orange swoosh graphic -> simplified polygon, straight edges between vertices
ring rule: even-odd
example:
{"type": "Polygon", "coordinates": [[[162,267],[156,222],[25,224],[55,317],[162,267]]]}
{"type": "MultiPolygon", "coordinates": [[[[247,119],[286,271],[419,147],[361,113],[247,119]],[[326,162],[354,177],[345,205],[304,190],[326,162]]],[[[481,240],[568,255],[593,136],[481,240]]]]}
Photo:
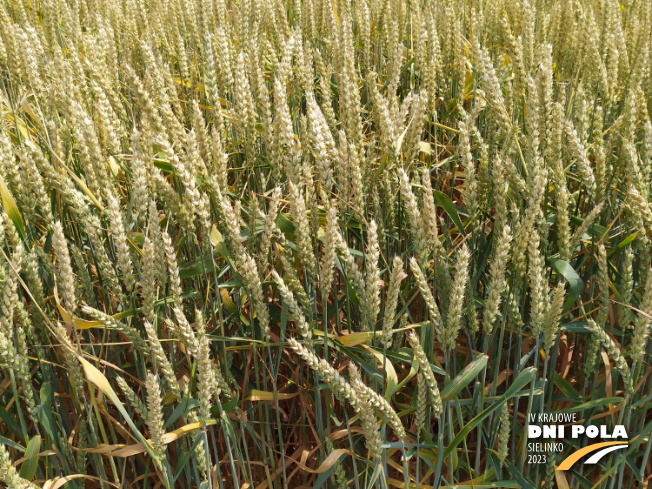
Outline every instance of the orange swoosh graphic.
{"type": "Polygon", "coordinates": [[[606,447],[614,445],[619,445],[627,444],[627,441],[615,441],[611,442],[605,442],[593,444],[587,446],[575,452],[569,456],[558,466],[556,470],[569,470],[574,464],[576,462],[585,455],[600,449],[606,447]]]}

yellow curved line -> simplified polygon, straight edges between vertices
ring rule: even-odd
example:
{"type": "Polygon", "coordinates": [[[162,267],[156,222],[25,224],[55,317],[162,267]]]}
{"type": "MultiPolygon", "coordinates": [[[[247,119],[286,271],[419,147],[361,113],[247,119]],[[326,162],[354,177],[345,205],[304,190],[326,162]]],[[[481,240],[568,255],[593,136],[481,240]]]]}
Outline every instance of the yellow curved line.
{"type": "Polygon", "coordinates": [[[625,441],[614,441],[612,442],[605,442],[593,444],[587,446],[575,452],[562,461],[556,470],[569,470],[579,459],[588,454],[602,448],[614,445],[623,444],[629,443],[625,441]]]}

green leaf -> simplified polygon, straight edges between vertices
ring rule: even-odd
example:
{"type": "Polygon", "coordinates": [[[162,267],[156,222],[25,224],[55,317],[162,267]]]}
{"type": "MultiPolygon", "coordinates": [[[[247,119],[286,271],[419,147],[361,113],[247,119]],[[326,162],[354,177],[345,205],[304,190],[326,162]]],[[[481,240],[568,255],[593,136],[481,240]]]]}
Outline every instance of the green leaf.
{"type": "Polygon", "coordinates": [[[27,442],[24,438],[23,432],[20,426],[16,421],[14,415],[9,414],[4,407],[0,406],[0,419],[15,435],[23,440],[23,442],[27,442]]]}
{"type": "Polygon", "coordinates": [[[25,448],[20,445],[17,443],[2,436],[0,436],[0,443],[4,445],[9,446],[21,452],[25,452],[25,448]]]}
{"type": "MultiPolygon", "coordinates": [[[[186,263],[182,264],[179,268],[179,275],[181,279],[186,279],[212,272],[213,270],[213,259],[210,255],[205,257],[196,259],[186,263]]],[[[221,270],[217,269],[218,273],[221,270]]]]}
{"type": "MultiPolygon", "coordinates": [[[[501,481],[484,483],[463,484],[459,484],[453,485],[454,489],[487,489],[500,488],[498,489],[512,488],[517,489],[521,487],[517,482],[506,480],[501,481]]],[[[450,489],[452,486],[446,485],[444,486],[439,486],[439,489],[450,489]]]]}
{"type": "Polygon", "coordinates": [[[557,272],[564,276],[569,286],[569,295],[565,304],[564,309],[567,310],[581,294],[584,288],[584,283],[572,266],[567,261],[552,258],[547,260],[548,264],[557,272]]]}
{"type": "Polygon", "coordinates": [[[384,155],[381,160],[380,164],[373,175],[372,182],[378,179],[378,178],[386,168],[388,164],[389,160],[388,156],[384,155]]]}
{"type": "Polygon", "coordinates": [[[276,224],[283,233],[290,236],[294,236],[295,228],[294,224],[283,214],[280,212],[276,220],[276,224]]]}
{"type": "Polygon", "coordinates": [[[581,474],[576,470],[571,468],[570,471],[577,479],[579,483],[582,487],[584,489],[591,489],[595,486],[589,481],[581,474]]]}
{"type": "Polygon", "coordinates": [[[234,398],[224,403],[222,407],[224,412],[228,414],[229,413],[234,413],[239,408],[238,401],[236,398],[234,398]]]}
{"type": "Polygon", "coordinates": [[[555,371],[553,378],[554,385],[566,396],[567,400],[573,401],[579,399],[583,398],[573,387],[570,383],[563,378],[557,373],[555,371]]]}
{"type": "Polygon", "coordinates": [[[183,471],[184,468],[190,460],[190,456],[194,455],[194,451],[203,441],[204,435],[201,429],[195,436],[193,443],[189,451],[183,451],[177,462],[175,469],[175,475],[172,482],[174,483],[184,472],[183,471]]]}
{"type": "Polygon", "coordinates": [[[442,389],[441,394],[442,401],[451,400],[474,379],[477,375],[486,365],[489,357],[485,355],[480,355],[470,363],[452,380],[442,389]]]}
{"type": "MultiPolygon", "coordinates": [[[[588,227],[587,233],[597,238],[601,238],[606,235],[608,229],[594,222],[588,227]]],[[[581,226],[584,222],[584,218],[572,215],[569,217],[571,222],[577,226],[581,226]]]]}
{"type": "Polygon", "coordinates": [[[165,423],[164,428],[165,430],[169,430],[180,417],[186,415],[193,409],[199,405],[198,401],[194,399],[190,398],[185,398],[180,403],[174,410],[165,423]]]}
{"type": "Polygon", "coordinates": [[[455,206],[451,201],[446,195],[439,191],[434,191],[434,195],[437,200],[447,213],[463,236],[467,236],[457,210],[455,206]]]}
{"type": "Polygon", "coordinates": [[[52,412],[50,407],[53,405],[54,393],[53,382],[45,382],[41,387],[39,395],[40,395],[41,404],[36,407],[38,419],[45,432],[49,437],[51,442],[58,443],[58,434],[56,430],[56,426],[52,412]]]}
{"type": "Polygon", "coordinates": [[[6,185],[1,175],[0,178],[0,197],[4,208],[7,214],[14,224],[20,236],[24,239],[26,238],[25,226],[21,215],[13,197],[6,185]]]}
{"type": "Polygon", "coordinates": [[[559,413],[571,413],[591,409],[602,406],[608,404],[618,404],[624,399],[617,397],[611,397],[609,398],[605,398],[592,400],[564,410],[556,411],[559,413]]]}
{"type": "Polygon", "coordinates": [[[28,443],[25,453],[26,460],[22,463],[19,475],[23,478],[32,481],[37,471],[41,442],[41,436],[36,435],[28,443]]]}
{"type": "Polygon", "coordinates": [[[354,333],[338,336],[335,339],[341,344],[349,347],[359,345],[371,340],[375,337],[376,333],[374,332],[356,332],[354,333]]]}
{"type": "Polygon", "coordinates": [[[87,379],[99,388],[113,403],[120,412],[138,440],[145,448],[158,468],[162,469],[161,461],[155,454],[151,445],[140,432],[126,410],[104,374],[93,365],[81,356],[77,356],[78,360],[82,365],[87,379]]]}
{"type": "MultiPolygon", "coordinates": [[[[382,471],[382,464],[378,463],[375,466],[374,471],[371,476],[371,477],[368,481],[368,487],[374,487],[378,479],[383,472],[382,471]]],[[[386,487],[385,483],[379,486],[380,487],[386,487]]],[[[383,483],[384,481],[384,474],[383,476],[383,483]]]]}
{"type": "Polygon", "coordinates": [[[506,467],[508,471],[512,477],[519,485],[523,489],[536,489],[534,484],[529,481],[523,477],[522,473],[507,459],[505,461],[506,467]]]}
{"type": "Polygon", "coordinates": [[[536,369],[532,367],[528,367],[519,374],[512,384],[501,398],[490,406],[485,409],[469,422],[455,437],[447,447],[444,453],[444,458],[448,457],[455,449],[487,416],[501,407],[503,403],[512,397],[522,388],[534,379],[536,374],[536,369]]]}
{"type": "Polygon", "coordinates": [[[154,162],[154,166],[169,173],[177,174],[176,173],[175,169],[172,164],[165,160],[155,158],[153,161],[154,162]]]}
{"type": "Polygon", "coordinates": [[[559,328],[564,331],[575,333],[591,333],[591,330],[589,328],[589,323],[586,321],[575,321],[577,322],[566,323],[562,323],[559,328]]]}
{"type": "Polygon", "coordinates": [[[607,256],[608,256],[609,259],[611,257],[622,249],[627,245],[636,239],[638,233],[633,233],[626,237],[611,250],[609,252],[607,256]]]}

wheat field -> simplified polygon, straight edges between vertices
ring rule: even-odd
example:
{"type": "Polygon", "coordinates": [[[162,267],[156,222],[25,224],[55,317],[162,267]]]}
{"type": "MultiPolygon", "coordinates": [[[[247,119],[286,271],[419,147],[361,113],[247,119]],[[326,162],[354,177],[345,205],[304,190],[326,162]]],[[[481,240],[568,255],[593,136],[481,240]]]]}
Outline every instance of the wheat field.
{"type": "Polygon", "coordinates": [[[652,3],[644,0],[149,0],[0,0],[0,455],[0,480],[8,488],[278,489],[295,488],[537,488],[607,489],[652,487],[652,343],[648,339],[652,325],[652,3]],[[628,445],[594,464],[578,462],[570,470],[556,470],[563,458],[597,440],[564,438],[562,451],[533,459],[527,433],[537,414],[572,413],[580,425],[627,429],[628,445]]]}

